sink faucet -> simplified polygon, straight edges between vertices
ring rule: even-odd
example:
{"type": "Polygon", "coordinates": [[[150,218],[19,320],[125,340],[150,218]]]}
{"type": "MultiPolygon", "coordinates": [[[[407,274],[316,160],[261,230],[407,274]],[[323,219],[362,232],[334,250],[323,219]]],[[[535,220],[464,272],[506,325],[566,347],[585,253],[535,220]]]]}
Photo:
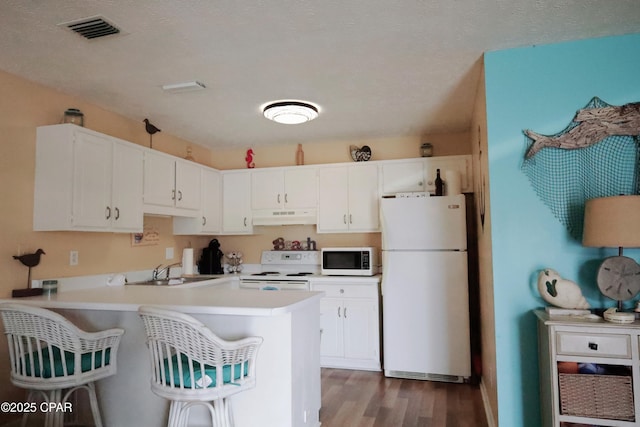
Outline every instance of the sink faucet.
{"type": "Polygon", "coordinates": [[[170,269],[181,264],[182,263],[178,262],[166,266],[166,267],[161,268],[162,264],[159,265],[153,270],[152,277],[153,280],[158,280],[160,275],[164,272],[166,271],[166,275],[165,278],[169,280],[170,274],[170,269]]]}

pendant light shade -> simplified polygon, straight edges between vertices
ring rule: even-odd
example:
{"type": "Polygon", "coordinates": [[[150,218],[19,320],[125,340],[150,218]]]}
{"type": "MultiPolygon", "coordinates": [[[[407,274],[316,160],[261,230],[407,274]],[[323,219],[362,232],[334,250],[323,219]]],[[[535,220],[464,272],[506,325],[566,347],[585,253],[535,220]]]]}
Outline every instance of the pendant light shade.
{"type": "Polygon", "coordinates": [[[272,103],[263,108],[263,113],[266,118],[282,124],[301,124],[312,120],[318,117],[318,109],[313,105],[305,102],[295,101],[283,101],[272,103]]]}

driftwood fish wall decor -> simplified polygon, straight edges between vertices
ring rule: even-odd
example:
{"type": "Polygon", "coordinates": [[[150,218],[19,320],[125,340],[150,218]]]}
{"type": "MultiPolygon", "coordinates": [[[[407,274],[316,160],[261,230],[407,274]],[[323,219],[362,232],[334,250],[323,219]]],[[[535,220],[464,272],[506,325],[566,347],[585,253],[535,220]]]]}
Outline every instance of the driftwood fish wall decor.
{"type": "Polygon", "coordinates": [[[521,168],[538,196],[577,241],[581,241],[582,236],[585,201],[591,198],[603,197],[621,194],[640,194],[640,169],[638,165],[640,157],[640,102],[635,102],[620,106],[612,106],[594,96],[587,105],[577,111],[572,120],[563,130],[553,135],[544,135],[528,130],[523,131],[526,140],[525,153],[521,168]]]}
{"type": "Polygon", "coordinates": [[[640,101],[619,106],[608,106],[600,108],[584,109],[579,110],[574,117],[573,121],[579,124],[561,135],[549,136],[539,134],[530,130],[523,131],[533,142],[527,151],[525,157],[530,158],[543,148],[548,147],[567,149],[585,148],[597,143],[610,136],[616,135],[627,136],[635,136],[640,135],[640,101]]]}

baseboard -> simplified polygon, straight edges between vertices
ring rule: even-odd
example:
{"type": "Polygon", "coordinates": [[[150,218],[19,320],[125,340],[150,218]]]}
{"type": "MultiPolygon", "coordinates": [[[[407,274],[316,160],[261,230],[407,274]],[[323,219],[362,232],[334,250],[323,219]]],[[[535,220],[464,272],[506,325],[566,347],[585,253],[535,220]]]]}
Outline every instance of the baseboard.
{"type": "Polygon", "coordinates": [[[488,427],[497,427],[495,420],[492,413],[487,391],[483,381],[481,379],[479,386],[485,411],[488,427]]]}

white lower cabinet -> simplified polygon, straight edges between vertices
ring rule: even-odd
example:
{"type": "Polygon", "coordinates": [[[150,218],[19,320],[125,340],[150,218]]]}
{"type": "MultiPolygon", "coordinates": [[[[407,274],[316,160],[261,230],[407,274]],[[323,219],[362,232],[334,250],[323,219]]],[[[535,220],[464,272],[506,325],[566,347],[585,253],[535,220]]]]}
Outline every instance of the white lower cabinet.
{"type": "Polygon", "coordinates": [[[637,321],[630,324],[616,324],[600,320],[572,318],[568,316],[551,317],[544,311],[536,311],[538,326],[541,427],[570,427],[578,425],[601,426],[640,426],[638,415],[640,411],[640,357],[639,353],[640,325],[637,321]]]}
{"type": "Polygon", "coordinates": [[[328,278],[317,281],[311,280],[311,290],[325,292],[325,296],[321,301],[321,318],[320,322],[321,330],[321,366],[328,367],[381,371],[380,351],[379,292],[379,280],[375,278],[350,281],[345,278],[328,278]]]}

